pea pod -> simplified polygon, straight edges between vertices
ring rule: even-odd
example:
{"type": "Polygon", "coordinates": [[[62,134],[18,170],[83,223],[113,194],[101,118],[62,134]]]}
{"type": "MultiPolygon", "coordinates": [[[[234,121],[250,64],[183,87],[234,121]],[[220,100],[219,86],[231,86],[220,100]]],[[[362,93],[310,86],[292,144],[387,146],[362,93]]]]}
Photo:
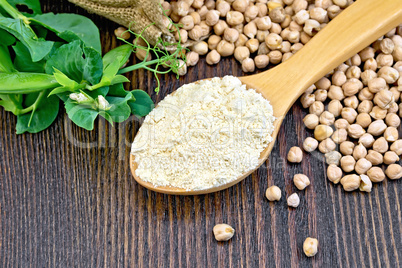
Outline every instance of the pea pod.
{"type": "Polygon", "coordinates": [[[0,73],[9,73],[14,72],[16,71],[11,60],[10,54],[9,53],[8,48],[0,44],[0,73]]]}
{"type": "Polygon", "coordinates": [[[60,85],[56,80],[53,75],[34,73],[0,73],[0,94],[26,94],[38,92],[48,89],[51,89],[60,86],[60,85]]]}

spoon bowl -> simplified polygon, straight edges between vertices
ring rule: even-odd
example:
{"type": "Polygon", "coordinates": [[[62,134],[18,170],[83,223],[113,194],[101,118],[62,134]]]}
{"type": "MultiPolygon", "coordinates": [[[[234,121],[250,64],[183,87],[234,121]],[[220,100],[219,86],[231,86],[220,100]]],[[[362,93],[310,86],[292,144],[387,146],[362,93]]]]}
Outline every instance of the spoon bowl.
{"type": "Polygon", "coordinates": [[[243,174],[230,183],[203,190],[187,190],[179,188],[166,186],[156,186],[139,178],[136,174],[137,165],[134,155],[130,154],[130,166],[133,176],[139,184],[151,190],[163,193],[179,195],[193,195],[210,193],[225,189],[236,184],[245,178],[266,161],[273,147],[282,122],[288,111],[293,104],[307,88],[345,61],[366,47],[393,28],[402,23],[402,0],[382,0],[380,4],[378,0],[358,0],[340,14],[318,33],[299,51],[285,62],[267,71],[254,75],[239,77],[242,83],[260,93],[271,103],[276,120],[274,124],[273,141],[261,152],[257,167],[243,174]]]}

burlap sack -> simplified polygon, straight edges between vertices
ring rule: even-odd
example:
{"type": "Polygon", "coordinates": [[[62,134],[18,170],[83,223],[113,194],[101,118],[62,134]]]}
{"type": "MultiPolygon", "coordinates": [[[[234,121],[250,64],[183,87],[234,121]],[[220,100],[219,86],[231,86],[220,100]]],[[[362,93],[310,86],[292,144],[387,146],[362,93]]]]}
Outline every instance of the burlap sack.
{"type": "Polygon", "coordinates": [[[68,0],[71,2],[85,9],[90,12],[103,16],[119,24],[131,29],[134,33],[142,33],[142,35],[150,44],[155,45],[160,37],[164,41],[170,43],[174,43],[175,39],[173,35],[166,27],[163,22],[164,20],[164,16],[159,1],[155,0],[68,0]]]}

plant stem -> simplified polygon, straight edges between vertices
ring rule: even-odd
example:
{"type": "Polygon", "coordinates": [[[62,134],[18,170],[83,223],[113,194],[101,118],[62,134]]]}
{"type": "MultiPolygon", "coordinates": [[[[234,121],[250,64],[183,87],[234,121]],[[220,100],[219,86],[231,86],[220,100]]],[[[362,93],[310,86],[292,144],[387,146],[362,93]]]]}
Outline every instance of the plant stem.
{"type": "Polygon", "coordinates": [[[15,19],[21,19],[26,24],[30,24],[30,22],[28,18],[22,14],[16,9],[12,6],[5,0],[0,0],[0,5],[9,15],[15,19]]]}
{"type": "Polygon", "coordinates": [[[149,61],[146,62],[144,61],[140,63],[130,66],[124,68],[119,70],[118,74],[121,74],[136,70],[144,67],[150,65],[157,63],[161,60],[160,59],[157,59],[149,61]]]}

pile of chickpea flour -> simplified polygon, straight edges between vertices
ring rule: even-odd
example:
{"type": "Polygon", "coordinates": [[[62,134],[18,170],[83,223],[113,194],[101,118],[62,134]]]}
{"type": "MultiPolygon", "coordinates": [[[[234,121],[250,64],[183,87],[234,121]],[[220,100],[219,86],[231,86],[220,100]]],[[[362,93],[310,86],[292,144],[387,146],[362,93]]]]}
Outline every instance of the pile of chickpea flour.
{"type": "Polygon", "coordinates": [[[269,102],[253,89],[247,90],[238,78],[231,76],[226,76],[222,78],[215,78],[185,85],[181,87],[173,94],[167,96],[158,105],[145,119],[133,143],[131,152],[134,156],[138,166],[135,173],[144,181],[149,182],[156,186],[171,186],[189,190],[202,190],[232,182],[241,175],[257,167],[260,154],[272,140],[273,124],[275,119],[272,107],[269,102]]]}

